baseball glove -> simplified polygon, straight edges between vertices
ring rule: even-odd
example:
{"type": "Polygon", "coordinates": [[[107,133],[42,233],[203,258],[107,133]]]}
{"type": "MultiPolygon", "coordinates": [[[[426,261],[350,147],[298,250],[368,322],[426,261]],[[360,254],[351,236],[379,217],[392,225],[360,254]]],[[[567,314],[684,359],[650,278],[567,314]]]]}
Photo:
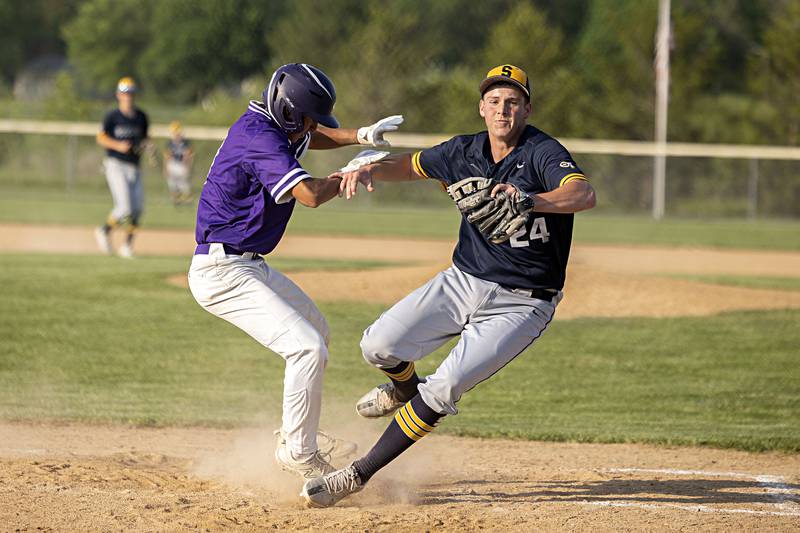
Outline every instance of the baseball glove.
{"type": "Polygon", "coordinates": [[[516,199],[513,199],[500,190],[492,199],[491,192],[497,182],[483,177],[469,177],[450,185],[447,189],[448,193],[455,202],[458,208],[471,224],[475,224],[478,230],[492,242],[498,244],[505,242],[526,223],[534,207],[533,198],[520,191],[516,199]]]}

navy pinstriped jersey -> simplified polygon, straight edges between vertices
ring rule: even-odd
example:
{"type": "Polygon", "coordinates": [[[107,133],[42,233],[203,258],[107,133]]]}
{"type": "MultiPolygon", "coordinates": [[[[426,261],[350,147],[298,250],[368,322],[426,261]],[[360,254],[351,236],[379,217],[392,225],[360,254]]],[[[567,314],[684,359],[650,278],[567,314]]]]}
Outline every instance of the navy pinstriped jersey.
{"type": "MultiPolygon", "coordinates": [[[[586,179],[568,152],[559,142],[533,126],[527,125],[515,149],[499,162],[495,163],[492,156],[487,132],[455,137],[441,144],[414,154],[412,160],[414,170],[421,175],[449,185],[468,177],[482,176],[504,183],[510,183],[529,195],[551,191],[573,180],[586,179]]],[[[574,215],[533,212],[525,228],[521,229],[507,242],[500,244],[491,243],[478,230],[476,226],[462,218],[458,242],[453,255],[453,263],[461,270],[482,279],[495,282],[507,288],[544,289],[562,289],[570,249],[574,215]]]]}
{"type": "Polygon", "coordinates": [[[119,109],[115,109],[107,113],[103,121],[102,128],[105,133],[113,139],[131,141],[132,147],[130,151],[126,153],[122,153],[112,149],[106,149],[107,156],[138,165],[140,160],[141,144],[144,139],[147,138],[149,125],[147,115],[139,109],[135,107],[133,115],[129,117],[122,113],[119,109]]]}

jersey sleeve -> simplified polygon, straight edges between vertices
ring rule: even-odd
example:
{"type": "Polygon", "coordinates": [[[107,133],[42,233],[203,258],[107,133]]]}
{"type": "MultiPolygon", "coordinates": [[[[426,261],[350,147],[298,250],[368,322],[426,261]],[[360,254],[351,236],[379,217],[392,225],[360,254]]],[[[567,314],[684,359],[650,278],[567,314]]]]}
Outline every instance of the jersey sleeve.
{"type": "Polygon", "coordinates": [[[113,138],[114,124],[113,116],[113,112],[108,112],[105,116],[102,123],[102,131],[107,135],[113,138]]]}
{"type": "Polygon", "coordinates": [[[450,140],[430,148],[417,152],[412,155],[412,166],[414,171],[421,176],[430,179],[435,179],[439,181],[444,185],[450,185],[458,180],[455,177],[450,163],[456,155],[460,144],[456,138],[450,140]]]}
{"type": "Polygon", "coordinates": [[[149,120],[146,114],[142,112],[142,121],[143,127],[142,138],[144,139],[148,138],[149,128],[149,120]]]}
{"type": "Polygon", "coordinates": [[[244,159],[244,163],[268,191],[277,204],[290,202],[292,198],[290,190],[302,180],[312,177],[303,169],[289,145],[277,138],[272,139],[270,134],[253,140],[248,148],[248,152],[244,159]]]}
{"type": "Polygon", "coordinates": [[[551,191],[568,183],[575,180],[585,180],[587,179],[580,168],[576,164],[571,155],[561,144],[554,140],[550,140],[542,144],[542,149],[536,153],[533,162],[545,186],[546,190],[551,191]]]}

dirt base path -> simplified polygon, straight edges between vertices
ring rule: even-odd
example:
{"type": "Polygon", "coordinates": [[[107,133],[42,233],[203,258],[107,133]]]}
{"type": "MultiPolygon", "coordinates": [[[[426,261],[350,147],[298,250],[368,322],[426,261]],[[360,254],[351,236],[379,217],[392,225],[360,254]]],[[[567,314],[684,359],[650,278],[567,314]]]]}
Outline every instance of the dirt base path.
{"type": "Polygon", "coordinates": [[[541,530],[602,531],[611,530],[796,531],[800,526],[800,455],[758,454],[709,449],[679,449],[633,445],[596,445],[454,438],[431,435],[371,482],[363,492],[328,510],[305,510],[297,496],[301,481],[276,469],[270,457],[273,447],[270,432],[256,430],[162,429],[80,426],[37,426],[0,423],[0,531],[87,530],[121,531],[306,529],[352,531],[524,531],[541,530]]]}
{"type": "MultiPolygon", "coordinates": [[[[677,279],[669,275],[734,275],[800,277],[800,253],[637,246],[575,245],[572,253],[564,299],[557,310],[559,319],[593,316],[623,317],[628,316],[666,317],[671,316],[699,316],[734,310],[800,308],[800,292],[730,287],[677,279]]],[[[393,304],[449,264],[454,242],[426,240],[296,236],[287,235],[273,254],[278,257],[372,260],[414,263],[410,266],[363,271],[287,273],[316,301],[344,300],[393,304]]],[[[91,228],[0,224],[0,251],[98,254],[91,228]]],[[[143,230],[137,241],[137,253],[144,255],[192,255],[194,247],[193,235],[188,231],[143,230]]],[[[173,277],[171,282],[186,285],[185,273],[173,277]]]]}

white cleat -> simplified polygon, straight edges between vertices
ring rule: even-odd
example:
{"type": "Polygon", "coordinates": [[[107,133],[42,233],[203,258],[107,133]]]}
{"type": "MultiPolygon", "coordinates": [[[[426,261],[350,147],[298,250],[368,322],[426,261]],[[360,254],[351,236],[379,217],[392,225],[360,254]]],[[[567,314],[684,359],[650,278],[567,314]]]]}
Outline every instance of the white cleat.
{"type": "Polygon", "coordinates": [[[124,244],[118,249],[117,253],[119,257],[127,259],[133,259],[134,255],[132,247],[126,243],[124,244]]]}
{"type": "Polygon", "coordinates": [[[320,430],[317,433],[317,441],[319,449],[322,453],[328,454],[334,458],[346,458],[355,454],[359,446],[354,442],[334,437],[331,435],[320,430]]]}
{"type": "Polygon", "coordinates": [[[95,239],[99,249],[104,253],[110,255],[112,254],[112,248],[109,233],[101,227],[97,227],[94,231],[95,239]]]}
{"type": "Polygon", "coordinates": [[[377,418],[389,415],[404,405],[405,402],[395,399],[395,385],[390,382],[379,385],[371,390],[359,399],[356,405],[357,413],[361,416],[367,418],[377,418]]]}
{"type": "MultiPolygon", "coordinates": [[[[321,430],[317,430],[317,443],[319,451],[325,456],[329,456],[333,458],[346,458],[356,453],[358,446],[355,442],[337,438],[321,430]]],[[[280,428],[272,433],[277,437],[277,447],[285,446],[285,436],[280,428]]]]}
{"type": "Polygon", "coordinates": [[[359,475],[352,464],[347,467],[317,478],[308,480],[304,485],[300,495],[306,502],[309,507],[323,508],[332,506],[348,495],[361,491],[365,485],[361,482],[359,475]]]}
{"type": "Polygon", "coordinates": [[[335,469],[328,460],[329,455],[321,453],[319,450],[305,458],[298,460],[293,458],[291,453],[286,446],[284,441],[277,446],[275,452],[275,458],[277,462],[283,470],[297,474],[306,480],[310,480],[330,473],[335,471],[335,469]]]}

